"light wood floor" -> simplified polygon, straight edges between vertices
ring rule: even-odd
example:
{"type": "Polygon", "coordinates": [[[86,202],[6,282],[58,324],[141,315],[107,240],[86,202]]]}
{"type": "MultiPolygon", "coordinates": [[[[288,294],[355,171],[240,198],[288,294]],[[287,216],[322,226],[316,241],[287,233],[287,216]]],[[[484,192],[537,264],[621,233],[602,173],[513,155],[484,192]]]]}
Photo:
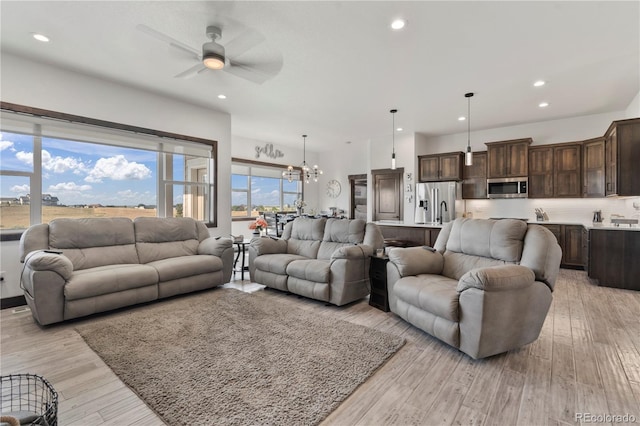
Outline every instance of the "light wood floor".
{"type": "MultiPolygon", "coordinates": [[[[575,413],[631,415],[640,423],[640,293],[594,286],[582,271],[561,270],[551,309],[540,337],[537,341],[519,350],[480,361],[475,361],[412,327],[394,315],[370,307],[366,300],[340,308],[270,290],[266,291],[274,298],[309,311],[309,315],[328,315],[406,337],[406,345],[326,419],[322,425],[446,425],[451,424],[504,425],[558,425],[575,424],[575,413]]],[[[0,313],[1,341],[1,373],[30,372],[45,375],[59,393],[59,425],[163,425],[162,421],[130,390],[116,377],[97,355],[92,352],[73,328],[78,324],[91,319],[42,328],[35,325],[29,312],[14,313],[10,308],[0,313]]]]}

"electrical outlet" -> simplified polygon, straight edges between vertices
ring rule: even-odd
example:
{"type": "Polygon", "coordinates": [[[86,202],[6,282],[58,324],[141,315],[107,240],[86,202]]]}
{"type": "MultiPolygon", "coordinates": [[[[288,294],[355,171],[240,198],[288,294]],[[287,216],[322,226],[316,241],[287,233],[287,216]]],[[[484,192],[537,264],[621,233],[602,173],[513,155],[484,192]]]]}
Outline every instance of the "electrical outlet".
{"type": "Polygon", "coordinates": [[[0,271],[0,282],[4,282],[5,281],[5,277],[6,271],[0,271]]]}

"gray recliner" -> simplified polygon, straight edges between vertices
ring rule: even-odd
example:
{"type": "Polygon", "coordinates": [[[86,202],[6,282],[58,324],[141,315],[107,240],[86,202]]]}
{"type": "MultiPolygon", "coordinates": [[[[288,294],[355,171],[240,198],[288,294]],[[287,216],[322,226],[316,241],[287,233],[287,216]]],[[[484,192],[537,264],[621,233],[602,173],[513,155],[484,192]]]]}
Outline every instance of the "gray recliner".
{"type": "Polygon", "coordinates": [[[491,220],[487,219],[457,219],[444,226],[433,249],[421,247],[395,248],[390,251],[387,267],[388,294],[390,310],[408,322],[476,359],[490,356],[523,346],[537,339],[551,304],[553,288],[561,260],[561,250],[554,235],[546,228],[514,219],[491,220]]]}

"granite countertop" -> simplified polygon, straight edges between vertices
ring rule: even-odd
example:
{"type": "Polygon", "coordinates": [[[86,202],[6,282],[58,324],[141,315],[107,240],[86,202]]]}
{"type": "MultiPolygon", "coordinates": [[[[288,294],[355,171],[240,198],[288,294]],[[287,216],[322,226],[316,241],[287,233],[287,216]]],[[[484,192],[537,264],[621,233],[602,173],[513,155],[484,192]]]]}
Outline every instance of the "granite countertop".
{"type": "MultiPolygon", "coordinates": [[[[640,226],[633,226],[627,225],[613,226],[608,221],[598,225],[591,222],[586,222],[563,220],[556,220],[544,221],[528,220],[528,224],[553,225],[577,225],[582,226],[588,230],[594,229],[603,230],[628,231],[640,231],[640,226]]],[[[399,221],[375,221],[376,225],[387,226],[409,227],[418,228],[442,228],[442,224],[435,223],[415,224],[410,224],[399,221]]]]}

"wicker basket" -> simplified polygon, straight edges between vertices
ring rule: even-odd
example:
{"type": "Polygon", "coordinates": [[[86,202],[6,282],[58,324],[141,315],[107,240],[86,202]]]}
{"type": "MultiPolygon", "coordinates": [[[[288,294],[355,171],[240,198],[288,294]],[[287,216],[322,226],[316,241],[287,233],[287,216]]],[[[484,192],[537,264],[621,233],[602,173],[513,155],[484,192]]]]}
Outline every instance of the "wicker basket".
{"type": "Polygon", "coordinates": [[[3,416],[9,416],[17,418],[21,424],[39,425],[46,426],[57,426],[57,419],[58,397],[57,393],[49,382],[41,376],[33,374],[14,374],[16,375],[0,376],[1,386],[1,412],[3,416]]]}

